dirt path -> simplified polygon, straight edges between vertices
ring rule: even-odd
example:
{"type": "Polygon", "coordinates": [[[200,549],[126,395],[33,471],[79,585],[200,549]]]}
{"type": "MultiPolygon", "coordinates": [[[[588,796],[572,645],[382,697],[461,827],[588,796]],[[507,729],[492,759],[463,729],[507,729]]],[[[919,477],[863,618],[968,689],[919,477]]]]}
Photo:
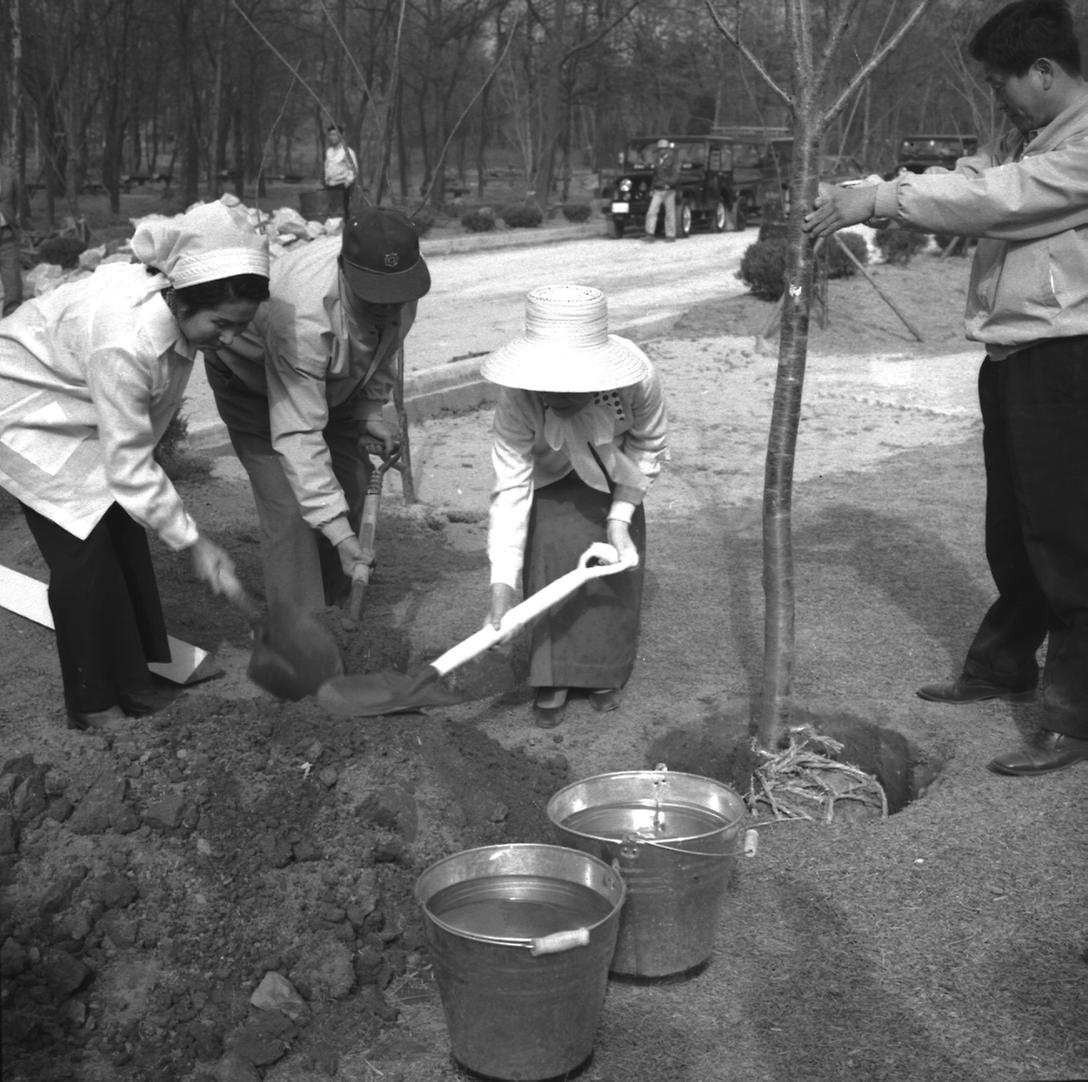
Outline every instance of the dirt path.
{"type": "MultiPolygon", "coordinates": [[[[745,787],[740,770],[761,673],[760,498],[763,449],[776,360],[751,348],[767,306],[737,298],[691,311],[671,338],[649,344],[670,392],[674,459],[649,501],[650,558],[641,658],[620,710],[605,718],[576,702],[554,732],[531,726],[518,643],[457,673],[472,702],[426,714],[359,722],[327,717],[313,702],[277,704],[246,682],[247,628],[230,609],[194,591],[183,564],[156,552],[172,633],[214,650],[223,675],[181,692],[163,685],[159,715],[100,738],[63,730],[51,633],[0,611],[5,663],[0,676],[0,864],[4,906],[0,931],[5,1080],[82,1079],[311,1082],[327,1078],[429,1082],[456,1078],[411,887],[433,859],[477,844],[551,840],[544,805],[570,779],[661,763],[745,787]],[[270,972],[287,979],[295,995],[251,1005],[270,972]]],[[[648,986],[611,981],[587,1082],[716,1082],[728,1079],[1031,1079],[1088,1077],[1083,926],[1084,776],[1076,770],[1029,782],[990,776],[982,764],[1034,723],[1030,709],[991,704],[952,711],[916,700],[916,685],[952,672],[990,591],[980,543],[983,494],[972,386],[975,367],[955,329],[965,267],[918,259],[910,269],[879,273],[933,337],[916,348],[864,282],[833,284],[831,326],[814,330],[795,494],[798,715],[833,733],[872,723],[910,742],[909,767],[925,797],[886,821],[769,825],[726,902],[710,967],[690,981],[648,986]]],[[[408,508],[389,482],[379,534],[380,561],[361,631],[336,630],[349,671],[405,667],[436,655],[477,628],[486,598],[487,415],[428,420],[411,433],[420,503],[408,508]]],[[[230,546],[247,581],[260,581],[251,503],[236,463],[223,459],[182,481],[195,518],[230,546]]],[[[0,561],[40,576],[42,566],[14,508],[0,504],[0,561]]]]}

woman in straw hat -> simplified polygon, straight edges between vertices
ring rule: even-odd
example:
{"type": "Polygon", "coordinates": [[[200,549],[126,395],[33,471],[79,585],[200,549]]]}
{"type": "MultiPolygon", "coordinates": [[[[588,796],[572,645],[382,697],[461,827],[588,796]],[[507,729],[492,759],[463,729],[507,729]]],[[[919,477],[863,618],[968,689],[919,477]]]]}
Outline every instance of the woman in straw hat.
{"type": "Polygon", "coordinates": [[[533,628],[529,677],[538,725],[558,725],[571,688],[587,691],[592,705],[602,711],[614,709],[635,662],[645,551],[644,497],[668,456],[666,407],[660,381],[649,359],[633,343],[608,333],[606,299],[600,290],[572,284],[535,288],[527,297],[525,332],[487,358],[482,365],[483,376],[502,387],[495,414],[492,453],[496,479],[492,494],[488,542],[491,577],[489,620],[496,628],[513,603],[519,573],[526,597],[571,570],[590,543],[607,539],[624,562],[637,558],[637,566],[591,582],[545,615],[533,628]]]}
{"type": "Polygon", "coordinates": [[[153,453],[181,402],[198,350],[228,342],[245,328],[268,293],[268,242],[224,204],[212,202],[178,217],[144,222],[137,227],[130,246],[139,263],[103,265],[92,274],[25,303],[0,324],[0,485],[20,501],[27,523],[50,571],[49,590],[69,728],[86,729],[151,710],[139,698],[149,689],[148,661],[169,661],[170,652],[145,529],[154,531],[171,550],[189,550],[195,576],[220,593],[219,573],[234,574],[230,556],[200,532],[153,453]]]}

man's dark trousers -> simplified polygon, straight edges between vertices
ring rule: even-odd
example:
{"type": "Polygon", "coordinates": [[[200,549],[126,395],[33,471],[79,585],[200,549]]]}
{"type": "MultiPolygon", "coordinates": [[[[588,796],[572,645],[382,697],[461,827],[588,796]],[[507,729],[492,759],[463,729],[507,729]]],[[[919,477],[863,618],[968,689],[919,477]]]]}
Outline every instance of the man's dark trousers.
{"type": "Polygon", "coordinates": [[[1036,650],[1050,636],[1041,684],[1046,728],[1088,739],[1088,336],[1046,340],[1000,361],[984,360],[979,377],[987,490],[985,537],[987,558],[999,596],[982,621],[966,658],[964,673],[1019,690],[1035,686],[1038,676],[1036,650]]]}

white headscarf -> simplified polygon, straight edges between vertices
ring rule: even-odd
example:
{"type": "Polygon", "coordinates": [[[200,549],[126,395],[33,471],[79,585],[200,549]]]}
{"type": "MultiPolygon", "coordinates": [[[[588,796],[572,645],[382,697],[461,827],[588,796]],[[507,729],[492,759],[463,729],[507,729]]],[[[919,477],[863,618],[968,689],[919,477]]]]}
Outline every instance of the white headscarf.
{"type": "Polygon", "coordinates": [[[137,228],[131,240],[132,251],[139,261],[162,272],[174,288],[178,289],[243,274],[269,275],[268,237],[256,232],[242,207],[233,208],[221,201],[199,205],[174,218],[143,221],[137,228]]]}

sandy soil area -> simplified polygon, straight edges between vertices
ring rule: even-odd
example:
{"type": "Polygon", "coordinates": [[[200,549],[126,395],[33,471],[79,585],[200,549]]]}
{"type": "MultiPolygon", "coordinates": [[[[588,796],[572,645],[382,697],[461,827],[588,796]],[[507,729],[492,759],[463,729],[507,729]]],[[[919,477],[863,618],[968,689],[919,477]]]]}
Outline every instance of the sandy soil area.
{"type": "MultiPolygon", "coordinates": [[[[363,720],[330,717],[313,701],[277,703],[247,682],[248,628],[236,612],[194,590],[183,561],[155,552],[172,634],[215,652],[216,677],[183,689],[161,683],[157,715],[100,736],[65,730],[51,632],[0,610],[0,886],[0,942],[5,1080],[70,1079],[313,1082],[326,1078],[431,1082],[468,1077],[453,1061],[412,886],[434,859],[477,845],[554,840],[544,807],[552,794],[575,778],[665,764],[747,790],[748,736],[760,689],[762,644],[760,492],[776,357],[754,347],[770,307],[745,295],[691,309],[669,336],[646,344],[669,388],[674,460],[649,499],[648,585],[639,663],[618,712],[602,717],[576,701],[555,731],[532,726],[519,641],[459,670],[453,680],[470,701],[418,714],[363,720]]],[[[610,981],[587,1082],[780,1081],[1088,1078],[1083,922],[1084,786],[1078,769],[1030,782],[988,775],[983,763],[1036,723],[1031,708],[991,704],[952,710],[917,700],[915,686],[952,673],[991,591],[981,549],[982,485],[972,357],[959,333],[966,264],[926,256],[873,273],[927,336],[917,344],[867,281],[832,282],[827,326],[814,322],[795,490],[797,609],[796,717],[840,738],[863,732],[902,751],[892,783],[918,799],[886,820],[773,823],[756,814],[761,843],[725,899],[710,966],[689,980],[651,984],[610,981]]],[[[406,504],[397,477],[388,478],[378,536],[379,562],[360,629],[329,620],[349,672],[406,671],[473,633],[485,610],[488,413],[484,411],[421,422],[410,434],[418,503],[406,504]]],[[[247,484],[233,459],[189,460],[178,478],[195,518],[232,550],[245,581],[259,583],[255,525],[247,484]]],[[[44,569],[14,505],[0,502],[0,562],[41,578],[44,569]]]]}

